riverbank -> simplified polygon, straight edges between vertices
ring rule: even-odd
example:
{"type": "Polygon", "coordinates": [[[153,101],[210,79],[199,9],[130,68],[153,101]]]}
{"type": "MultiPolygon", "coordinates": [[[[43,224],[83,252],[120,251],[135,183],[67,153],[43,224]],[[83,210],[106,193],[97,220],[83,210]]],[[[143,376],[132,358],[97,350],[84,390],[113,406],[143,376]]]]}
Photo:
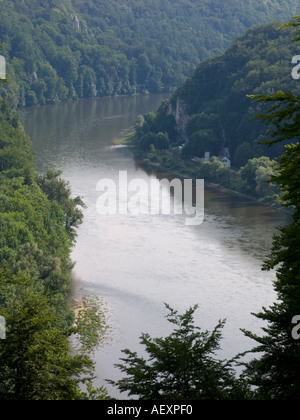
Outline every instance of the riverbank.
{"type": "Polygon", "coordinates": [[[213,156],[207,163],[200,159],[187,161],[180,158],[180,148],[175,148],[162,151],[158,151],[153,146],[150,153],[142,153],[136,146],[135,130],[130,129],[125,137],[112,141],[116,145],[126,145],[133,148],[133,152],[137,164],[147,172],[169,178],[175,177],[183,179],[204,179],[207,186],[226,193],[231,193],[255,202],[260,205],[278,210],[290,215],[293,213],[293,209],[283,207],[280,196],[281,194],[279,187],[267,180],[276,173],[276,162],[265,157],[249,160],[246,166],[238,171],[223,165],[219,158],[213,156]],[[250,193],[250,184],[255,184],[256,188],[250,193]],[[244,175],[248,172],[249,179],[244,175]],[[263,172],[262,177],[259,171],[263,172]]]}
{"type": "MultiPolygon", "coordinates": [[[[185,167],[183,165],[181,169],[173,170],[164,166],[157,162],[152,162],[148,159],[137,158],[136,161],[140,167],[142,167],[148,174],[153,173],[159,176],[170,178],[175,177],[182,179],[198,179],[195,176],[195,166],[185,167]]],[[[257,203],[257,204],[277,210],[281,211],[287,214],[292,214],[292,209],[286,209],[280,205],[277,198],[273,202],[266,199],[251,195],[252,194],[246,194],[236,189],[227,187],[219,183],[213,182],[204,178],[206,186],[215,190],[226,193],[234,194],[238,196],[257,203]]],[[[237,174],[237,173],[233,171],[230,172],[237,174]]]]}

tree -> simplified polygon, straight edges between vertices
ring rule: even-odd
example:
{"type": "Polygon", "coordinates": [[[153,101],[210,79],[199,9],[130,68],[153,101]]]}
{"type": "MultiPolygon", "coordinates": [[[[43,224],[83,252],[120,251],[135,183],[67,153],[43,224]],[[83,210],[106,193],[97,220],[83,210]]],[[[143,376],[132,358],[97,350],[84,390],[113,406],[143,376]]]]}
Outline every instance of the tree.
{"type": "Polygon", "coordinates": [[[279,188],[275,189],[275,184],[270,182],[272,175],[274,175],[274,170],[271,166],[267,167],[260,166],[256,171],[255,176],[256,174],[255,180],[257,185],[256,190],[257,194],[261,197],[265,197],[265,198],[271,195],[277,193],[275,192],[280,193],[280,189],[279,188]]]}
{"type": "Polygon", "coordinates": [[[88,356],[80,355],[72,356],[68,336],[61,330],[59,320],[56,316],[54,309],[43,294],[35,290],[29,278],[23,277],[10,276],[3,270],[0,274],[0,297],[1,305],[0,314],[5,318],[7,327],[6,340],[1,340],[0,351],[0,400],[76,400],[80,396],[79,383],[91,380],[93,371],[93,363],[88,356]]]}
{"type": "Polygon", "coordinates": [[[138,57],[137,62],[137,80],[138,84],[142,85],[144,88],[148,86],[148,83],[150,75],[152,69],[149,58],[146,54],[142,54],[138,57]]]}
{"type": "Polygon", "coordinates": [[[271,161],[268,157],[264,156],[260,158],[255,158],[248,161],[248,162],[245,166],[241,168],[240,173],[241,177],[245,183],[247,191],[251,193],[259,192],[257,190],[258,185],[257,181],[260,181],[257,176],[257,171],[262,168],[265,168],[267,173],[274,173],[276,165],[276,163],[271,161]]]}
{"type": "Polygon", "coordinates": [[[83,219],[83,214],[80,208],[86,207],[80,197],[71,198],[71,191],[67,182],[59,177],[63,173],[59,171],[48,170],[47,174],[39,177],[38,182],[42,190],[47,196],[50,201],[56,201],[65,213],[65,225],[66,231],[73,245],[77,235],[76,228],[82,223],[83,219]]]}
{"type": "Polygon", "coordinates": [[[7,102],[0,100],[0,231],[0,313],[1,327],[6,326],[6,340],[0,340],[0,400],[73,400],[102,399],[106,397],[105,389],[93,390],[91,383],[93,376],[93,364],[90,354],[101,339],[106,329],[103,313],[96,299],[86,298],[82,299],[82,310],[75,319],[69,300],[71,281],[70,271],[72,267],[71,251],[76,235],[76,228],[82,220],[82,213],[80,208],[83,204],[80,198],[72,199],[68,183],[59,178],[59,173],[50,170],[45,176],[38,176],[34,171],[30,140],[25,134],[16,112],[11,110],[7,102]],[[75,333],[78,345],[75,356],[69,337],[75,333]],[[83,383],[87,385],[86,393],[80,391],[83,383]]]}
{"type": "Polygon", "coordinates": [[[232,368],[233,361],[222,361],[214,358],[214,353],[218,350],[221,337],[221,331],[224,326],[225,322],[221,320],[212,332],[206,331],[202,332],[200,328],[194,325],[194,316],[197,306],[189,309],[184,315],[180,315],[166,304],[169,313],[167,317],[168,321],[176,327],[169,337],[152,339],[148,334],[143,334],[141,338],[141,344],[144,345],[149,356],[148,361],[127,349],[122,352],[127,356],[120,360],[125,363],[116,365],[127,377],[116,382],[108,381],[119,388],[121,392],[129,392],[129,396],[136,395],[143,400],[209,400],[244,399],[247,393],[247,388],[242,382],[235,378],[232,368]]]}
{"type": "Polygon", "coordinates": [[[216,155],[218,154],[219,146],[219,140],[212,129],[207,129],[205,130],[200,130],[194,133],[190,136],[189,141],[185,146],[182,152],[183,159],[185,159],[196,156],[199,157],[204,157],[206,151],[216,155]]]}
{"type": "Polygon", "coordinates": [[[248,161],[252,158],[253,158],[253,151],[249,143],[244,142],[238,147],[234,156],[234,163],[235,167],[240,168],[246,165],[248,161]]]}
{"type": "MultiPolygon", "coordinates": [[[[139,0],[131,0],[126,6],[118,0],[103,0],[99,2],[92,0],[63,0],[57,1],[33,0],[29,1],[0,1],[0,19],[1,23],[0,40],[3,44],[3,53],[8,61],[9,84],[0,90],[1,96],[7,97],[12,104],[17,107],[86,96],[139,93],[149,91],[153,93],[172,90],[191,74],[198,63],[213,54],[220,54],[238,34],[244,33],[246,29],[266,20],[284,19],[298,6],[298,0],[279,0],[269,7],[260,0],[253,0],[242,5],[239,0],[231,0],[220,5],[220,0],[202,0],[199,5],[189,0],[182,8],[182,0],[166,0],[162,2],[151,0],[146,3],[139,0]],[[79,17],[80,25],[74,21],[74,15],[79,17]]],[[[262,74],[261,68],[250,68],[249,77],[243,77],[250,87],[262,74]]],[[[213,66],[211,72],[214,78],[214,83],[206,85],[211,93],[219,90],[216,81],[220,77],[214,73],[217,66],[213,66]]],[[[229,61],[240,68],[240,60],[232,54],[229,61]]],[[[272,58],[279,52],[275,45],[272,58]]],[[[233,118],[233,125],[240,119],[233,118]]]]}
{"type": "MultiPolygon", "coordinates": [[[[250,362],[247,366],[247,372],[250,382],[257,387],[257,398],[277,400],[300,400],[300,342],[293,333],[293,319],[300,314],[300,142],[300,98],[288,93],[279,92],[275,95],[271,96],[260,95],[255,97],[256,101],[266,103],[273,103],[272,107],[264,114],[259,115],[267,124],[271,124],[272,139],[267,143],[271,145],[285,140],[291,143],[285,147],[285,152],[279,160],[278,173],[272,176],[272,181],[278,184],[283,192],[282,199],[283,205],[293,209],[293,216],[292,223],[288,226],[280,228],[279,233],[274,238],[271,253],[264,266],[264,270],[278,269],[274,285],[278,298],[277,302],[268,309],[265,308],[256,316],[269,324],[264,329],[265,336],[261,337],[246,330],[246,335],[254,339],[259,345],[252,351],[263,353],[261,357],[250,362]]],[[[300,16],[291,24],[296,27],[300,27],[300,16]]]]}

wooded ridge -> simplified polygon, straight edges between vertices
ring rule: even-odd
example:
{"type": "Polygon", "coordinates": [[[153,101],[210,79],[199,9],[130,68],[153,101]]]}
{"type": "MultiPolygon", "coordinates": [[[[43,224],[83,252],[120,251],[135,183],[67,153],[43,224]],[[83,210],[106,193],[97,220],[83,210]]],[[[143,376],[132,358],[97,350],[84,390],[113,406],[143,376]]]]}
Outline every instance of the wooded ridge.
{"type": "Polygon", "coordinates": [[[168,92],[180,85],[193,71],[201,60],[223,52],[238,35],[244,34],[247,29],[256,24],[276,19],[286,21],[295,13],[298,5],[298,0],[280,0],[269,2],[261,0],[244,1],[232,0],[223,1],[219,0],[150,0],[146,2],[142,0],[84,0],[5,0],[0,2],[0,43],[2,43],[2,55],[6,57],[9,80],[8,86],[0,88],[0,95],[8,98],[13,107],[33,106],[38,104],[53,103],[67,99],[124,94],[168,92]]]}

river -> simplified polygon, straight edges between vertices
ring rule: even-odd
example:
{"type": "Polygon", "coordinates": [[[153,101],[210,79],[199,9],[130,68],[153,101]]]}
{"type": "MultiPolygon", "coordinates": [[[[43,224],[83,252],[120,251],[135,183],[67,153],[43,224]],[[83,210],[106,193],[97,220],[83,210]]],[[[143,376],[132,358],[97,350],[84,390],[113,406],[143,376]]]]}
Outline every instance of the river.
{"type": "MultiPolygon", "coordinates": [[[[69,181],[74,196],[80,195],[86,204],[85,216],[72,257],[76,263],[75,272],[77,288],[98,296],[106,302],[111,330],[108,342],[95,353],[97,379],[95,385],[103,385],[105,378],[120,379],[120,373],[114,366],[122,355],[121,350],[127,348],[140,351],[139,338],[143,331],[157,337],[170,333],[170,327],[164,318],[166,314],[165,303],[182,312],[195,304],[200,305],[196,315],[196,323],[204,329],[213,329],[220,319],[227,319],[220,357],[230,358],[238,353],[252,348],[253,344],[239,329],[245,328],[258,333],[262,325],[251,313],[260,311],[263,305],[267,307],[274,302],[275,296],[272,285],[274,273],[261,272],[262,262],[268,252],[277,226],[287,223],[288,217],[284,213],[261,206],[255,202],[231,193],[205,187],[205,220],[202,225],[186,226],[182,215],[136,215],[131,214],[101,215],[97,212],[96,204],[99,197],[96,187],[99,180],[112,179],[117,184],[120,171],[127,171],[128,179],[143,179],[148,183],[156,177],[138,167],[129,148],[114,145],[113,140],[124,136],[135,122],[137,115],[155,110],[163,99],[163,95],[90,99],[30,109],[20,112],[25,131],[32,137],[37,169],[41,173],[50,168],[63,170],[63,177],[69,181]]],[[[119,392],[109,386],[110,395],[119,398],[119,392]]]]}

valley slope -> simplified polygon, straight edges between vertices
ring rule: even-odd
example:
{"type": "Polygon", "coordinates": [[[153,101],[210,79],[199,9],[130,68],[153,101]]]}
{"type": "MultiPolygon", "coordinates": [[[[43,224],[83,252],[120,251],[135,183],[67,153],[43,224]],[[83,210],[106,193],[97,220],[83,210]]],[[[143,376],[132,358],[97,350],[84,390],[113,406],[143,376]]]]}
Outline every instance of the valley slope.
{"type": "Polygon", "coordinates": [[[226,0],[150,0],[146,2],[142,0],[125,0],[121,2],[114,0],[33,0],[29,1],[17,0],[5,0],[0,2],[0,42],[2,46],[1,54],[6,57],[9,82],[7,86],[1,87],[0,95],[8,98],[13,106],[18,107],[57,102],[62,100],[111,95],[171,91],[192,74],[199,61],[223,52],[238,35],[244,34],[247,29],[256,24],[276,19],[287,21],[297,10],[298,0],[279,0],[275,1],[255,0],[226,0]]]}

